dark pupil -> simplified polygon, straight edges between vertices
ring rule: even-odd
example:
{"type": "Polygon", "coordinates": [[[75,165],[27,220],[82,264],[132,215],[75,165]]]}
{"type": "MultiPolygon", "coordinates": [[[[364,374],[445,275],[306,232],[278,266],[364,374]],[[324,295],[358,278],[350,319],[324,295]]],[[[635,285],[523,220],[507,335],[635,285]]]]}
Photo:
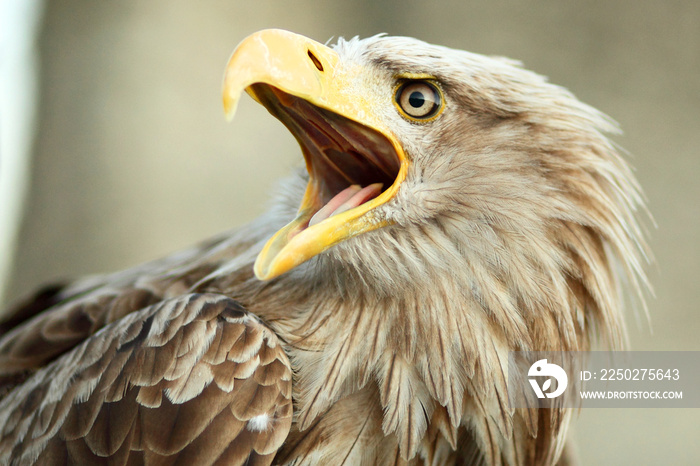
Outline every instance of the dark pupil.
{"type": "Polygon", "coordinates": [[[415,108],[419,108],[423,106],[425,102],[425,98],[422,92],[417,91],[413,91],[410,96],[408,100],[410,105],[415,108]]]}

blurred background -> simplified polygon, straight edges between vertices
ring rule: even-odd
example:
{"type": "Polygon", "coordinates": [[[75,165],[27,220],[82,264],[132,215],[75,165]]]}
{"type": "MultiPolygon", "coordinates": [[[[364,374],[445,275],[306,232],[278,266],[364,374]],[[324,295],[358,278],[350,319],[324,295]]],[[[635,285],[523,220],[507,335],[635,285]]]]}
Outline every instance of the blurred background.
{"type": "MultiPolygon", "coordinates": [[[[332,37],[367,36],[381,32],[410,36],[460,49],[515,58],[615,118],[625,133],[614,140],[628,151],[658,226],[650,232],[657,263],[650,271],[656,296],[648,300],[652,326],[630,314],[631,348],[639,350],[700,350],[700,259],[700,1],[638,1],[565,0],[532,2],[402,1],[345,0],[341,1],[197,1],[169,0],[98,2],[90,0],[2,1],[2,150],[0,198],[0,278],[4,291],[0,302],[9,303],[45,282],[123,268],[158,257],[248,221],[264,210],[273,183],[302,161],[295,141],[280,124],[250,99],[243,101],[232,125],[224,121],[219,90],[223,68],[234,46],[252,31],[271,27],[285,28],[324,42],[332,37]]],[[[700,409],[584,409],[573,429],[583,464],[700,464],[700,409]]]]}

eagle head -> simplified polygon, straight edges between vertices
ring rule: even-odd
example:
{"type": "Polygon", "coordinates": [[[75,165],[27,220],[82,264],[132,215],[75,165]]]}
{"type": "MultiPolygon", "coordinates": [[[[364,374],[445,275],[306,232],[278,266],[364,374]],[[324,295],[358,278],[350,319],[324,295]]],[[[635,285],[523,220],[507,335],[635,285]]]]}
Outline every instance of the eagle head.
{"type": "MultiPolygon", "coordinates": [[[[255,274],[262,281],[274,281],[298,272],[299,281],[332,284],[333,293],[355,304],[336,314],[344,356],[359,361],[348,365],[344,383],[307,389],[300,400],[302,428],[353,386],[363,386],[376,379],[384,411],[383,433],[397,432],[405,459],[414,456],[431,417],[443,406],[452,426],[469,425],[482,451],[493,451],[493,444],[516,438],[517,416],[504,411],[499,387],[509,350],[586,350],[597,337],[616,348],[624,342],[624,330],[618,285],[623,280],[638,291],[647,283],[641,266],[648,254],[635,213],[645,205],[630,168],[604,134],[618,131],[614,121],[512,60],[455,50],[410,38],[379,35],[365,39],[340,40],[332,48],[287,31],[265,30],[246,38],[235,50],[227,66],[223,86],[225,111],[231,117],[244,90],[276,116],[298,140],[306,162],[305,191],[290,195],[297,207],[295,216],[268,241],[255,261],[255,274]],[[483,433],[493,420],[502,440],[483,433]],[[399,363],[413,381],[395,380],[399,363]],[[412,401],[400,400],[409,392],[412,401]]],[[[320,372],[308,380],[327,382],[337,368],[319,355],[314,366],[320,372]]],[[[540,436],[549,428],[558,439],[566,424],[553,419],[539,422],[540,436]]],[[[561,442],[554,440],[540,453],[551,460],[561,451],[561,442]]]]}

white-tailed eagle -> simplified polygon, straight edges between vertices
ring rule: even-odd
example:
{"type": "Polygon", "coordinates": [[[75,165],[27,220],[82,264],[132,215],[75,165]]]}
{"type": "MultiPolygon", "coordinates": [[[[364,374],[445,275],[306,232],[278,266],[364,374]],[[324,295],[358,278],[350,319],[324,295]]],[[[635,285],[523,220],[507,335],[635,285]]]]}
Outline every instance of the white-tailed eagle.
{"type": "Polygon", "coordinates": [[[247,226],[179,254],[131,269],[46,289],[7,315],[0,340],[0,464],[149,464],[267,464],[487,464],[540,465],[561,462],[571,412],[565,409],[510,409],[505,376],[509,350],[587,350],[595,340],[619,348],[624,338],[619,282],[627,282],[632,293],[646,286],[642,265],[648,253],[634,212],[645,207],[631,170],[604,134],[617,129],[607,117],[513,61],[435,46],[411,38],[383,36],[339,41],[333,48],[285,31],[265,30],[246,38],[235,50],[224,72],[224,108],[231,117],[244,90],[264,106],[297,138],[307,164],[286,182],[270,212],[247,226]]]}

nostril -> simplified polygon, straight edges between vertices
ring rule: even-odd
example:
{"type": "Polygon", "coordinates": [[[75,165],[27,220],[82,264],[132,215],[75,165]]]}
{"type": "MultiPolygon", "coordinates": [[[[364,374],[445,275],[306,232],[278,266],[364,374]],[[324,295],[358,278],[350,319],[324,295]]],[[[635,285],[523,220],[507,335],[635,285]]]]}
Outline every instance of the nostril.
{"type": "Polygon", "coordinates": [[[323,66],[319,59],[310,51],[312,50],[308,50],[308,55],[311,60],[315,66],[319,71],[324,71],[323,66]]]}

